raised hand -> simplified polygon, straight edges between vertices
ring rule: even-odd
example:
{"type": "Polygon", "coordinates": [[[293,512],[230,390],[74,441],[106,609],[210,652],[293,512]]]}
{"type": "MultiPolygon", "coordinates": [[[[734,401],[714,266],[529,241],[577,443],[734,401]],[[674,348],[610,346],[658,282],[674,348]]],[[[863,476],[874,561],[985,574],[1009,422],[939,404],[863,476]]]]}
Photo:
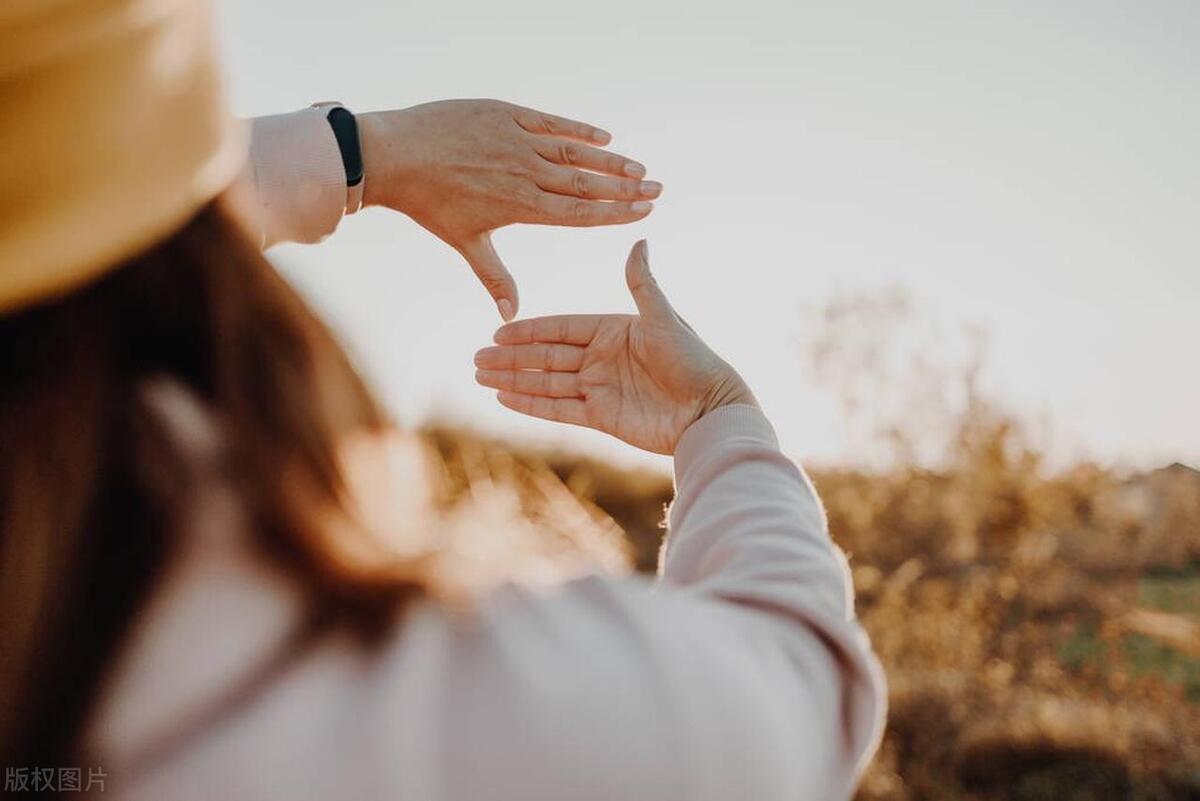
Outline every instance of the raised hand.
{"type": "Polygon", "coordinates": [[[564,315],[522,320],[502,326],[495,334],[495,346],[484,348],[475,355],[478,383],[499,390],[498,400],[507,407],[534,417],[595,428],[645,450],[671,455],[681,435],[694,422],[717,407],[733,403],[757,404],[740,376],[701,341],[695,332],[676,314],[650,272],[645,240],[636,243],[626,263],[626,279],[640,314],[634,315],[564,315]]]}
{"type": "Polygon", "coordinates": [[[519,303],[515,282],[492,246],[490,232],[516,222],[571,226],[592,226],[629,223],[644,218],[653,209],[650,201],[661,193],[661,183],[641,180],[647,172],[641,164],[601,148],[612,139],[609,134],[593,126],[495,100],[453,100],[430,103],[406,109],[362,114],[359,119],[366,173],[365,204],[385,206],[405,213],[462,254],[495,301],[504,320],[514,317],[519,303]]]}

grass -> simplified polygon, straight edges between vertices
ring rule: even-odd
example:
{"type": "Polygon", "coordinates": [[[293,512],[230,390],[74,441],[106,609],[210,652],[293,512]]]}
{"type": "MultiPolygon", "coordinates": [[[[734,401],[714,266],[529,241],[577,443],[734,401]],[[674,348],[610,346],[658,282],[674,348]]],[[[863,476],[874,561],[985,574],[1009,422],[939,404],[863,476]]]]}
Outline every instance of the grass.
{"type": "Polygon", "coordinates": [[[1200,565],[1193,565],[1182,571],[1161,571],[1149,573],[1141,578],[1139,585],[1139,605],[1168,612],[1200,618],[1200,565]]]}
{"type": "Polygon", "coordinates": [[[1136,676],[1154,676],[1169,685],[1178,686],[1191,704],[1200,704],[1200,660],[1189,656],[1169,646],[1147,636],[1134,633],[1123,637],[1121,644],[1124,655],[1136,676]]]}
{"type": "Polygon", "coordinates": [[[1076,674],[1088,672],[1103,672],[1110,656],[1108,647],[1100,638],[1094,626],[1085,626],[1075,630],[1057,646],[1057,658],[1064,668],[1076,674]]]}

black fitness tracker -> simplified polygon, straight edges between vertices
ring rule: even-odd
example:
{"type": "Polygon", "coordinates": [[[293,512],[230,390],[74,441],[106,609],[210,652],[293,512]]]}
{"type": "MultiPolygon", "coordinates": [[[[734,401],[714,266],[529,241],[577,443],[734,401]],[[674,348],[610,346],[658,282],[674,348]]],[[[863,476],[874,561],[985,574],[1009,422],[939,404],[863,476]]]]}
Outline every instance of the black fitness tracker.
{"type": "Polygon", "coordinates": [[[361,144],[355,115],[338,102],[315,103],[313,107],[322,111],[334,134],[340,153],[346,177],[347,191],[346,214],[353,214],[362,207],[363,187],[365,178],[361,144]]]}

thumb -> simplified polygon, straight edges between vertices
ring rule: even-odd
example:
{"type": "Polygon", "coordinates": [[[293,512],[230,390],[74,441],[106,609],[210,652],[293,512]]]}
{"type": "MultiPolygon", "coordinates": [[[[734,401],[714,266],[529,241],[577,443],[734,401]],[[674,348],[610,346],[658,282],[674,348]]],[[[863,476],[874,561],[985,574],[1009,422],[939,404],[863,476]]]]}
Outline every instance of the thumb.
{"type": "Polygon", "coordinates": [[[674,318],[674,313],[672,307],[651,273],[648,261],[648,245],[645,239],[638,241],[633,247],[627,260],[626,269],[627,284],[639,311],[642,316],[651,319],[674,318]]]}
{"type": "Polygon", "coordinates": [[[496,302],[501,317],[506,323],[515,317],[518,307],[518,295],[515,281],[496,252],[489,235],[485,233],[460,248],[461,253],[487,291],[496,302]]]}

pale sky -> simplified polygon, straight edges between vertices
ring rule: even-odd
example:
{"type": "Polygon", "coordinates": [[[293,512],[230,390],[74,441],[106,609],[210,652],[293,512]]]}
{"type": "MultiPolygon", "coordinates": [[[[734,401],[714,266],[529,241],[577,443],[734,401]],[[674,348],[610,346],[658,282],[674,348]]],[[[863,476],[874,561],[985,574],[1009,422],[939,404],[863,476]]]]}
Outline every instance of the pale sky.
{"type": "MultiPolygon", "coordinates": [[[[633,310],[621,277],[626,251],[637,237],[649,238],[654,272],[680,312],[750,382],[792,456],[826,462],[848,455],[845,433],[831,395],[808,380],[803,356],[804,310],[840,291],[903,285],[919,305],[952,320],[979,323],[992,335],[986,386],[1029,415],[1049,417],[1061,445],[1107,461],[1137,466],[1200,458],[1200,3],[1031,2],[986,9],[975,3],[643,2],[380,2],[376,0],[240,0],[223,4],[236,109],[245,116],[289,110],[333,98],[361,111],[456,97],[495,97],[592,122],[614,133],[613,149],[643,161],[666,188],[651,218],[634,226],[591,230],[520,227],[499,232],[496,245],[521,286],[521,315],[633,310]]],[[[631,449],[591,432],[519,418],[473,382],[472,356],[499,323],[493,304],[459,257],[402,215],[373,210],[349,219],[321,246],[278,248],[271,255],[340,332],[402,423],[413,424],[431,415],[469,423],[483,431],[637,460],[631,449]]]]}

